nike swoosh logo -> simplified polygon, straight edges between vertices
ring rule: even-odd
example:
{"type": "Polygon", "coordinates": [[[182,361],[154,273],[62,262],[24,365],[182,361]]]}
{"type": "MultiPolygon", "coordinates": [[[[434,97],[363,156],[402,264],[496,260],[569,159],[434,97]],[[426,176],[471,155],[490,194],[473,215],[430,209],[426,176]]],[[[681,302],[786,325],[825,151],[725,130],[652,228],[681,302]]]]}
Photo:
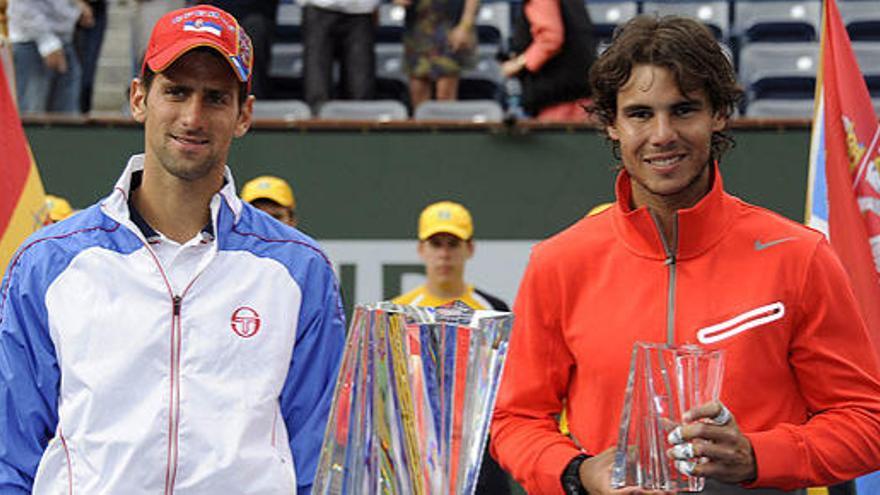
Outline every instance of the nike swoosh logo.
{"type": "Polygon", "coordinates": [[[755,241],[754,246],[755,251],[760,251],[765,249],[776,245],[782,243],[789,241],[796,240],[796,238],[792,237],[788,237],[762,243],[759,239],[755,241]]]}

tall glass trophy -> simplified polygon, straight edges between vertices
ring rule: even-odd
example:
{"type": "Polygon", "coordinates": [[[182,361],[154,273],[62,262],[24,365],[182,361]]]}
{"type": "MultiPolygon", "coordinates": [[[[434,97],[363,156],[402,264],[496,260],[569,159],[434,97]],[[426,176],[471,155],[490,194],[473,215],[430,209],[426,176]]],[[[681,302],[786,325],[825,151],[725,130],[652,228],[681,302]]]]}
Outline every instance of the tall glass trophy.
{"type": "Polygon", "coordinates": [[[490,419],[504,363],[513,318],[510,313],[473,310],[460,303],[435,309],[380,303],[376,305],[359,305],[355,310],[344,353],[313,489],[314,494],[415,494],[469,495],[474,492],[487,436],[490,419]]]}
{"type": "Polygon", "coordinates": [[[704,479],[683,474],[675,467],[675,460],[667,456],[666,451],[673,446],[666,439],[671,430],[682,424],[682,415],[693,407],[719,399],[723,372],[723,350],[707,350],[695,345],[677,346],[637,342],[633,349],[620,426],[619,437],[611,481],[612,488],[637,487],[648,490],[662,490],[688,492],[698,492],[704,488],[704,479]]]}

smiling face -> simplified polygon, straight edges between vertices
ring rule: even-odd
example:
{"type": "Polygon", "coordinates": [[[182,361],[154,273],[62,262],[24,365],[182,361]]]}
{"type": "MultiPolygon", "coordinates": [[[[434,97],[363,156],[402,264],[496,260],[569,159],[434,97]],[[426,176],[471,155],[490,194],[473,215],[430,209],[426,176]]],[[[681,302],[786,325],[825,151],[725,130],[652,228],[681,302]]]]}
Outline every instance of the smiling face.
{"type": "Polygon", "coordinates": [[[177,179],[190,182],[205,179],[221,182],[232,138],[243,136],[250,126],[253,101],[252,97],[240,106],[238,98],[239,84],[227,62],[211,51],[197,49],[184,54],[167,69],[155,75],[148,87],[140,79],[133,82],[131,90],[131,103],[133,118],[145,125],[145,166],[177,179]]]}
{"type": "Polygon", "coordinates": [[[708,192],[710,185],[710,150],[712,134],[725,128],[726,118],[713,110],[704,91],[700,90],[684,95],[679,88],[672,73],[664,67],[642,64],[633,67],[630,77],[618,92],[616,115],[607,129],[610,138],[620,144],[622,164],[631,178],[634,207],[648,206],[657,209],[675,210],[693,206],[708,192]]]}

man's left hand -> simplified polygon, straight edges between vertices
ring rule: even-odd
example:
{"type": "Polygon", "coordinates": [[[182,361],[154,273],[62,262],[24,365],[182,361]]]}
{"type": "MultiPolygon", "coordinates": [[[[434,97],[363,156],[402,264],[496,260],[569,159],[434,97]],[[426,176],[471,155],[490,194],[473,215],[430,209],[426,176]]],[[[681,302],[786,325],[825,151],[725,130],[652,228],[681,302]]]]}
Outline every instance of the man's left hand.
{"type": "Polygon", "coordinates": [[[669,441],[675,446],[666,452],[671,457],[677,459],[676,466],[685,474],[712,478],[722,482],[734,484],[754,481],[757,476],[757,468],[754,454],[750,441],[742,434],[734,417],[724,405],[719,402],[711,402],[689,410],[683,417],[684,425],[675,428],[669,435],[669,441]]]}

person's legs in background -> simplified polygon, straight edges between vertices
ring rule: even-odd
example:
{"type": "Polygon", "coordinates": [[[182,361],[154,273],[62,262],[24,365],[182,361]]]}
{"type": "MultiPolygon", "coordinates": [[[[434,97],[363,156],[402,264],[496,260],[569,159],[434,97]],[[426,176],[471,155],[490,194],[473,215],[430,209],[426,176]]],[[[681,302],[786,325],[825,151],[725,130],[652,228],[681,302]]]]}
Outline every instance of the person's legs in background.
{"type": "Polygon", "coordinates": [[[344,23],[344,36],[342,56],[342,78],[345,83],[345,94],[346,98],[358,100],[369,100],[374,98],[376,81],[375,72],[375,31],[374,16],[370,14],[358,14],[356,15],[348,15],[344,23]]]}
{"type": "Polygon", "coordinates": [[[47,111],[51,112],[79,114],[80,110],[80,100],[82,76],[82,71],[78,55],[73,42],[66,42],[63,47],[68,67],[65,73],[51,72],[47,111]]]}
{"type": "Polygon", "coordinates": [[[48,97],[50,88],[51,72],[45,65],[43,59],[38,50],[35,42],[12,43],[18,105],[20,113],[37,113],[47,111],[48,97]]]}
{"type": "Polygon", "coordinates": [[[307,103],[316,114],[321,105],[332,97],[332,71],[335,43],[333,37],[333,27],[339,14],[331,11],[313,6],[306,6],[303,10],[303,45],[304,55],[303,68],[304,96],[307,103]]]}
{"type": "Polygon", "coordinates": [[[410,98],[413,112],[422,103],[432,98],[432,94],[433,84],[431,80],[427,78],[410,77],[409,84],[410,94],[410,98]]]}
{"type": "Polygon", "coordinates": [[[77,27],[75,35],[75,42],[82,70],[81,89],[79,99],[79,108],[82,113],[87,113],[91,110],[93,95],[95,75],[107,25],[108,19],[106,3],[93,4],[95,25],[89,28],[77,27]]]}
{"type": "Polygon", "coordinates": [[[453,76],[445,76],[438,78],[436,92],[437,92],[436,99],[439,100],[448,100],[446,101],[456,100],[458,96],[458,90],[459,78],[458,74],[453,76]]]}

